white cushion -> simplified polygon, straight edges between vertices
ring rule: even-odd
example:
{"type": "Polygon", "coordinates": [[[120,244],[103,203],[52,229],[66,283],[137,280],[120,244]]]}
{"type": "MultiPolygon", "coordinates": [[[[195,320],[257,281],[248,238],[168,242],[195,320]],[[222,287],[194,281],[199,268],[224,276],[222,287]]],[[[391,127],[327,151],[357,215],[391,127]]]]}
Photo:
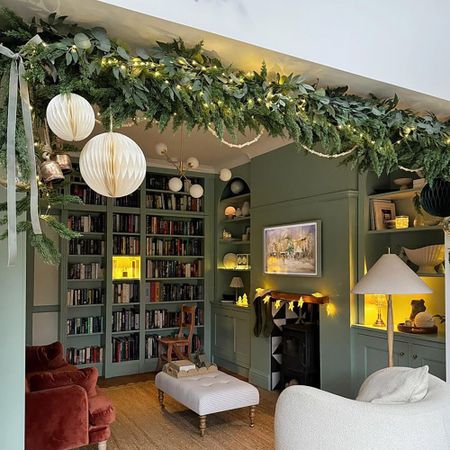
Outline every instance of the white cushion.
{"type": "Polygon", "coordinates": [[[252,385],[222,372],[218,371],[216,372],[195,377],[175,378],[163,372],[157,374],[155,380],[156,387],[169,395],[179,402],[200,415],[207,415],[213,413],[251,406],[259,404],[259,391],[252,385]]]}
{"type": "Polygon", "coordinates": [[[419,368],[397,367],[393,367],[382,369],[374,373],[367,378],[362,385],[356,400],[361,401],[382,404],[395,404],[412,403],[420,401],[426,396],[428,389],[428,366],[424,366],[419,368]]]}

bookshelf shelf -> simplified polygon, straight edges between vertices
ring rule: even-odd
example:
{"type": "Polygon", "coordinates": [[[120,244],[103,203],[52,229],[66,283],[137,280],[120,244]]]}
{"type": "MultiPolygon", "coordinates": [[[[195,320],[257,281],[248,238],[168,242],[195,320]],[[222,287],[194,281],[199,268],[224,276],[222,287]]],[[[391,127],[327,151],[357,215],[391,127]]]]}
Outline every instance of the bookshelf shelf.
{"type": "Polygon", "coordinates": [[[367,234],[385,234],[404,233],[413,232],[434,231],[442,231],[444,227],[440,226],[425,226],[421,227],[412,227],[400,229],[394,229],[372,230],[368,230],[367,234]]]}
{"type": "Polygon", "coordinates": [[[89,333],[71,334],[66,334],[66,336],[67,338],[82,337],[96,336],[100,336],[104,334],[104,332],[97,332],[95,333],[89,333]]]}
{"type": "Polygon", "coordinates": [[[241,217],[236,217],[232,219],[225,219],[224,218],[223,223],[230,223],[241,222],[250,221],[250,216],[245,216],[241,217]]]}
{"type": "Polygon", "coordinates": [[[147,232],[146,236],[149,237],[155,237],[171,239],[173,238],[192,239],[204,239],[205,236],[203,235],[182,235],[172,234],[174,235],[166,234],[148,234],[147,232]]]}
{"type": "Polygon", "coordinates": [[[250,241],[248,240],[230,239],[219,239],[219,243],[222,244],[241,245],[250,245],[250,241]]]}
{"type": "MultiPolygon", "coordinates": [[[[144,330],[148,333],[152,332],[167,331],[174,331],[179,330],[179,327],[165,327],[161,328],[148,328],[144,330]]],[[[194,329],[195,328],[204,328],[204,325],[195,325],[194,329]]]]}
{"type": "MultiPolygon", "coordinates": [[[[214,225],[212,220],[214,175],[196,175],[190,179],[204,186],[204,195],[201,200],[195,200],[186,192],[173,193],[167,189],[162,189],[173,175],[173,171],[165,169],[147,172],[146,179],[139,189],[129,196],[118,199],[100,197],[78,178],[63,187],[64,192],[83,197],[86,204],[64,206],[58,209],[62,221],[81,231],[81,236],[67,243],[61,242],[62,263],[60,267],[60,335],[64,345],[77,354],[85,350],[100,348],[103,355],[102,362],[78,365],[78,367],[97,367],[101,375],[108,377],[133,374],[156,369],[155,358],[147,359],[148,334],[170,331],[178,328],[146,329],[146,311],[165,310],[171,314],[177,312],[182,304],[193,304],[202,310],[210,305],[203,299],[213,295],[208,279],[215,268],[205,261],[212,257],[213,249],[206,246],[205,239],[211,238],[214,225]],[[132,279],[113,280],[113,259],[115,255],[140,257],[140,272],[132,279]],[[67,335],[67,321],[83,319],[87,316],[102,317],[102,333],[76,334],[67,335]],[[164,273],[177,274],[182,273],[203,275],[200,277],[145,277],[149,275],[164,273]],[[149,302],[151,291],[153,298],[165,299],[200,296],[200,300],[184,300],[149,302]],[[72,276],[91,276],[91,271],[102,278],[68,278],[72,276]],[[121,328],[120,323],[140,329],[114,331],[121,328]],[[151,252],[167,253],[162,255],[152,254],[147,256],[147,246],[154,247],[151,252]],[[102,303],[75,304],[79,302],[95,301],[102,303]],[[172,255],[178,251],[189,254],[180,256],[172,255]],[[67,298],[74,304],[67,306],[67,298]],[[163,267],[171,271],[162,272],[163,267]],[[190,255],[194,252],[200,255],[190,255]]],[[[197,327],[197,336],[209,354],[210,338],[203,325],[197,327]]]]}

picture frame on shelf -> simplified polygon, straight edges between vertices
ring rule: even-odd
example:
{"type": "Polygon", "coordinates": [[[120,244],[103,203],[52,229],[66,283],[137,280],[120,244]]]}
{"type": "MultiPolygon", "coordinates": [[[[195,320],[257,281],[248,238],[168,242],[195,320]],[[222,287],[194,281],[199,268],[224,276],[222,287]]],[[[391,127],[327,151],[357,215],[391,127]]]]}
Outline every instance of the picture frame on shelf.
{"type": "Polygon", "coordinates": [[[246,270],[250,268],[250,254],[237,254],[237,261],[236,268],[242,270],[246,270]]]}
{"type": "Polygon", "coordinates": [[[314,277],[321,277],[322,273],[321,248],[321,220],[310,221],[264,228],[263,232],[264,260],[264,273],[269,274],[288,275],[314,277]]]}
{"type": "Polygon", "coordinates": [[[396,216],[396,206],[394,202],[386,200],[371,200],[371,230],[382,230],[387,229],[386,222],[391,220],[395,220],[396,216]]]}

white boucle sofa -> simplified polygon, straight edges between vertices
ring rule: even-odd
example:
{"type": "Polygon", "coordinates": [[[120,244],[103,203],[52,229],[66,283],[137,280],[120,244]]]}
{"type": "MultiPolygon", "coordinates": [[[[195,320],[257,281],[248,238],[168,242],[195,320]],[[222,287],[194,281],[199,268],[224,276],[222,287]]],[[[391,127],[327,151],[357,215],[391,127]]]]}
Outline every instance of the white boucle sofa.
{"type": "Polygon", "coordinates": [[[275,444],[277,450],[387,450],[396,449],[421,450],[425,449],[442,450],[450,450],[450,387],[443,381],[429,374],[429,386],[427,395],[422,401],[399,405],[382,405],[351,400],[307,386],[293,386],[284,390],[278,399],[275,416],[275,444]]]}

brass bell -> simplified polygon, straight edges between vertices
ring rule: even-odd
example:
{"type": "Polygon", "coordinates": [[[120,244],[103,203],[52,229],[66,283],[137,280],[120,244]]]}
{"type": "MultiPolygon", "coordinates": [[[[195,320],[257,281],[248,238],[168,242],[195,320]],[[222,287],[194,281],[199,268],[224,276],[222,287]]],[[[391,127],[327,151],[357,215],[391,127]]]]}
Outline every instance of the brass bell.
{"type": "Polygon", "coordinates": [[[57,162],[60,167],[63,174],[67,174],[73,171],[71,160],[69,155],[67,154],[55,154],[52,159],[57,162]]]}
{"type": "Polygon", "coordinates": [[[65,178],[61,169],[58,163],[50,158],[50,154],[46,151],[43,155],[44,161],[40,165],[40,171],[41,177],[43,182],[47,184],[52,183],[57,183],[63,181],[65,178]]]}

